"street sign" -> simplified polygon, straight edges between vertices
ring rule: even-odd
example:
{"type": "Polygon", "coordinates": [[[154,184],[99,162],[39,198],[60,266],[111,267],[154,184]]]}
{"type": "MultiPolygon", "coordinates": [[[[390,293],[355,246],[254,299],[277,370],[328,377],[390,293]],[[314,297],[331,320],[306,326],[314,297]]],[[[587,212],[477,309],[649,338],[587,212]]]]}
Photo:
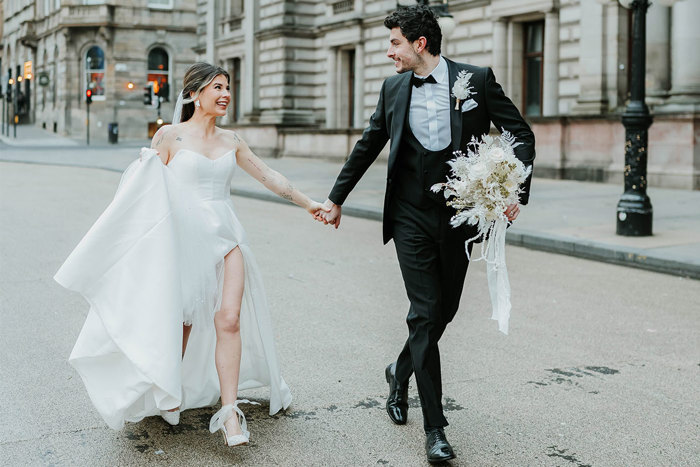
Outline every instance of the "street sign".
{"type": "Polygon", "coordinates": [[[48,72],[41,72],[37,74],[38,78],[38,84],[41,86],[48,86],[50,81],[48,72]]]}

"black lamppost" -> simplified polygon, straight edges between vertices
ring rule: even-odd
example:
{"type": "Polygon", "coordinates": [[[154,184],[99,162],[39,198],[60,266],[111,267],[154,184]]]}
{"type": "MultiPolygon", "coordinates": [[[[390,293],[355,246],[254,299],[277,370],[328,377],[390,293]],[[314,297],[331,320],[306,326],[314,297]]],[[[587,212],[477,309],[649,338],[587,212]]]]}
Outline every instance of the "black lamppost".
{"type": "Polygon", "coordinates": [[[624,192],[617,205],[617,234],[625,236],[652,236],[652,223],[653,209],[647,192],[648,129],[653,122],[645,101],[646,45],[646,12],[651,4],[649,0],[619,0],[622,5],[632,10],[632,47],[630,89],[630,100],[622,116],[622,122],[625,128],[625,145],[624,192]]]}

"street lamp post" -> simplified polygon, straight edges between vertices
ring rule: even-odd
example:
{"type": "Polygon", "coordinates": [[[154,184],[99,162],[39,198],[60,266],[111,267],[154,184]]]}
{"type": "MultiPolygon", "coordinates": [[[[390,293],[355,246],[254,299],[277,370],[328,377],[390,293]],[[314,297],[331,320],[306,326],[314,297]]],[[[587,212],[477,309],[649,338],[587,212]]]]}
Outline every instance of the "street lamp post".
{"type": "Polygon", "coordinates": [[[653,122],[645,101],[646,37],[646,12],[651,3],[647,0],[619,0],[622,5],[632,10],[632,46],[630,92],[630,100],[622,116],[622,122],[625,128],[625,146],[624,191],[617,205],[617,234],[625,236],[652,236],[652,223],[653,209],[647,192],[648,129],[653,122]]]}
{"type": "Polygon", "coordinates": [[[21,91],[21,84],[22,79],[21,75],[18,75],[15,81],[17,89],[13,93],[13,138],[16,138],[17,126],[19,118],[18,110],[19,104],[19,95],[21,91]]]}
{"type": "Polygon", "coordinates": [[[2,112],[1,116],[2,120],[0,123],[0,134],[4,135],[5,129],[5,119],[6,107],[5,90],[4,92],[0,86],[0,99],[2,99],[2,112]]]}

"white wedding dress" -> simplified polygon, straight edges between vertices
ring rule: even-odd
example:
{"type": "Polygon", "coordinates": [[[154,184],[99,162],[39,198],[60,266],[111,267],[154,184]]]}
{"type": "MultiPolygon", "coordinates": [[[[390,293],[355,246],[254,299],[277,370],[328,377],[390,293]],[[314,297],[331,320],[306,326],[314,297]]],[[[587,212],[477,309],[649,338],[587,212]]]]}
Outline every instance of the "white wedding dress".
{"type": "Polygon", "coordinates": [[[90,304],[89,313],[69,359],[82,378],[93,404],[109,426],[118,430],[126,421],[135,422],[176,406],[185,409],[214,405],[220,397],[220,391],[214,357],[216,338],[213,319],[221,301],[224,256],[238,246],[244,259],[245,282],[240,321],[242,348],[239,390],[268,386],[270,390],[270,415],[288,407],[292,398],[289,388],[281,377],[274,342],[273,331],[261,277],[230,198],[230,184],[237,166],[233,150],[214,160],[185,148],[178,151],[166,167],[152,149],[142,148],[140,159],[133,162],[125,171],[113,200],[58,271],[54,279],[63,286],[82,294],[90,304]],[[183,322],[193,325],[185,355],[181,359],[183,322]]]}

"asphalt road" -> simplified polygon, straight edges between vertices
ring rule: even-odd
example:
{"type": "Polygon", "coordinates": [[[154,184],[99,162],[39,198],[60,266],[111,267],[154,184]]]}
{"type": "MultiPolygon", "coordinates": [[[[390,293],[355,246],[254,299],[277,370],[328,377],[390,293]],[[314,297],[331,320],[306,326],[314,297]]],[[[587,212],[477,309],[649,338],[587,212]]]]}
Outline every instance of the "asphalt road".
{"type": "MultiPolygon", "coordinates": [[[[243,394],[264,403],[262,407],[245,407],[253,442],[246,448],[227,449],[206,427],[214,408],[185,411],[180,426],[172,428],[156,417],[117,431],[109,430],[92,407],[79,378],[66,361],[89,307],[79,296],[64,290],[51,279],[55,271],[111,199],[120,175],[97,169],[0,163],[0,421],[0,465],[424,465],[422,422],[416,391],[412,384],[409,423],[401,428],[391,424],[383,409],[387,389],[382,368],[397,355],[407,334],[404,320],[408,305],[392,245],[381,245],[381,223],[346,216],[338,232],[315,223],[299,208],[243,198],[233,198],[263,273],[275,325],[282,371],[295,396],[291,409],[273,418],[267,416],[264,390],[243,394]]],[[[510,336],[501,335],[491,319],[483,263],[471,266],[460,310],[441,341],[447,432],[458,456],[453,465],[490,466],[618,466],[697,465],[699,457],[700,282],[682,278],[513,247],[507,250],[513,302],[510,336]]]]}

